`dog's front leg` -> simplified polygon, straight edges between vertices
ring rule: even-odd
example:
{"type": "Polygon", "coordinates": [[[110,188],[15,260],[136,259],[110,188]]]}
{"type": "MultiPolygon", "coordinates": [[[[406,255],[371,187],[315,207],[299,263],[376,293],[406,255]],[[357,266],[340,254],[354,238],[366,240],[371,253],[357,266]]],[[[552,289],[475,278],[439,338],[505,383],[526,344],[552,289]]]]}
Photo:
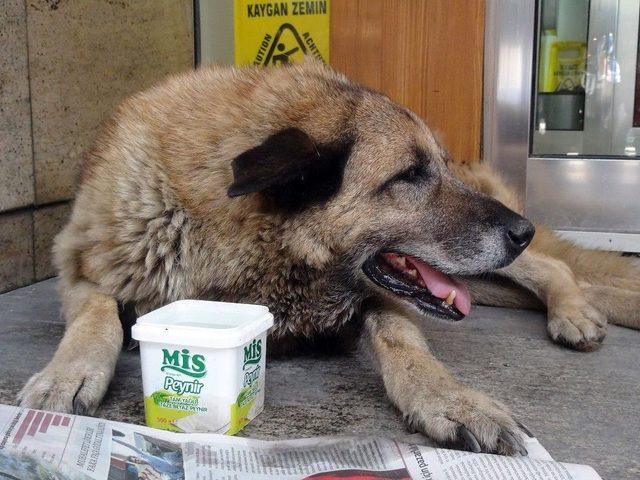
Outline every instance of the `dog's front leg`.
{"type": "Polygon", "coordinates": [[[64,314],[67,319],[67,327],[64,335],[53,358],[45,368],[30,379],[18,396],[21,405],[27,407],[80,414],[90,414],[94,412],[107,389],[113,374],[122,343],[123,334],[116,300],[98,291],[96,287],[88,282],[79,282],[72,286],[66,285],[61,286],[64,314]]]}
{"type": "Polygon", "coordinates": [[[463,445],[471,450],[503,454],[526,453],[517,423],[505,407],[483,394],[460,383],[431,354],[419,329],[401,314],[389,310],[382,309],[370,311],[365,317],[365,335],[375,356],[389,397],[402,413],[409,424],[441,443],[463,445]]]}
{"type": "Polygon", "coordinates": [[[584,291],[580,287],[573,273],[567,264],[562,261],[539,252],[533,249],[528,249],[511,264],[497,272],[531,291],[547,306],[547,314],[548,320],[547,327],[549,334],[556,342],[564,344],[578,350],[589,351],[597,348],[605,337],[607,318],[596,308],[589,301],[584,291]]]}

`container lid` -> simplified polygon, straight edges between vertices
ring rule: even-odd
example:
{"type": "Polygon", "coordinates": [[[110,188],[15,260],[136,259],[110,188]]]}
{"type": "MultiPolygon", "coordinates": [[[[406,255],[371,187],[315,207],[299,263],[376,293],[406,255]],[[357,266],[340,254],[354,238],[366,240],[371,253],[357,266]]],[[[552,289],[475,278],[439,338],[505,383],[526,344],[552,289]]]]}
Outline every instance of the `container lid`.
{"type": "Polygon", "coordinates": [[[273,326],[273,316],[267,307],[259,305],[192,300],[180,300],[150,312],[140,317],[132,328],[132,337],[142,342],[151,342],[215,348],[231,348],[243,345],[273,326]]]}

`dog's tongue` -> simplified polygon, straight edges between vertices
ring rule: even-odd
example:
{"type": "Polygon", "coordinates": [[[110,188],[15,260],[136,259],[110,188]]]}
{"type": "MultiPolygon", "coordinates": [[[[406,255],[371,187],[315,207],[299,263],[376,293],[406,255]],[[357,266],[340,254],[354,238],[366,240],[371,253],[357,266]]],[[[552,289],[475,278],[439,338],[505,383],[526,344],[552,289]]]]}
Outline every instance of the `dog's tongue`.
{"type": "Polygon", "coordinates": [[[418,271],[423,281],[431,293],[435,296],[444,300],[455,290],[454,306],[465,316],[469,314],[471,307],[471,297],[468,289],[464,284],[451,278],[427,264],[416,258],[412,257],[408,259],[418,271]]]}

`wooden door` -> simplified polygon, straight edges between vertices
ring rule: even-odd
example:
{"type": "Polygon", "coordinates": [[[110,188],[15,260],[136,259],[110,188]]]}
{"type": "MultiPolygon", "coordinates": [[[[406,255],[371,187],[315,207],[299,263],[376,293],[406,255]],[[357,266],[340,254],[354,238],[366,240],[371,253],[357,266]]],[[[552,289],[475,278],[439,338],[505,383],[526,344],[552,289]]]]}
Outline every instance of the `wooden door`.
{"type": "Polygon", "coordinates": [[[484,27],[484,0],[331,0],[331,62],[334,67],[357,81],[386,94],[396,101],[409,107],[424,119],[457,161],[478,161],[481,153],[483,49],[484,27]]]}

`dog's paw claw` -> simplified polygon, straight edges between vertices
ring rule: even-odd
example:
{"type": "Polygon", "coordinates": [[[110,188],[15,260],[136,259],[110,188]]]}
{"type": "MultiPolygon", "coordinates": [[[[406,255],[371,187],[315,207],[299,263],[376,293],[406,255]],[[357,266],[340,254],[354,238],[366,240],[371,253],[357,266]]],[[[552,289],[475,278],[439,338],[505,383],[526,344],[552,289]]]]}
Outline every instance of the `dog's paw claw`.
{"type": "Polygon", "coordinates": [[[559,344],[577,351],[586,352],[592,352],[600,348],[604,335],[600,338],[596,338],[592,340],[570,340],[561,335],[553,339],[559,344]]]}
{"type": "Polygon", "coordinates": [[[413,425],[419,427],[421,431],[436,441],[446,445],[461,447],[473,452],[495,453],[507,455],[521,454],[527,455],[522,439],[524,434],[519,430],[518,425],[506,408],[481,393],[465,387],[459,389],[449,390],[439,395],[434,395],[433,390],[423,398],[413,402],[407,417],[413,425]]]}
{"type": "Polygon", "coordinates": [[[607,333],[598,329],[594,332],[590,332],[587,337],[583,332],[576,333],[574,332],[569,332],[566,334],[558,334],[552,333],[552,339],[557,343],[577,351],[586,352],[591,352],[597,350],[601,345],[607,333]]]}
{"type": "Polygon", "coordinates": [[[535,436],[528,427],[518,420],[516,420],[516,422],[520,430],[526,434],[529,438],[535,438],[535,436]]]}
{"type": "Polygon", "coordinates": [[[42,371],[34,375],[27,383],[17,397],[19,404],[24,407],[84,415],[89,415],[95,412],[99,403],[107,388],[110,376],[98,370],[75,368],[58,369],[53,366],[48,366],[42,371]]]}
{"type": "Polygon", "coordinates": [[[89,408],[85,403],[84,401],[77,397],[82,387],[82,384],[81,386],[73,400],[73,412],[74,414],[83,416],[88,414],[87,413],[89,412],[89,408]]]}
{"type": "Polygon", "coordinates": [[[480,453],[482,450],[478,441],[474,434],[468,429],[464,425],[460,425],[457,430],[457,435],[459,443],[463,444],[471,451],[475,453],[480,453]]]}
{"type": "Polygon", "coordinates": [[[528,456],[528,452],[522,441],[507,430],[502,430],[498,438],[499,442],[503,442],[510,450],[520,453],[520,455],[524,456],[528,456]]]}

